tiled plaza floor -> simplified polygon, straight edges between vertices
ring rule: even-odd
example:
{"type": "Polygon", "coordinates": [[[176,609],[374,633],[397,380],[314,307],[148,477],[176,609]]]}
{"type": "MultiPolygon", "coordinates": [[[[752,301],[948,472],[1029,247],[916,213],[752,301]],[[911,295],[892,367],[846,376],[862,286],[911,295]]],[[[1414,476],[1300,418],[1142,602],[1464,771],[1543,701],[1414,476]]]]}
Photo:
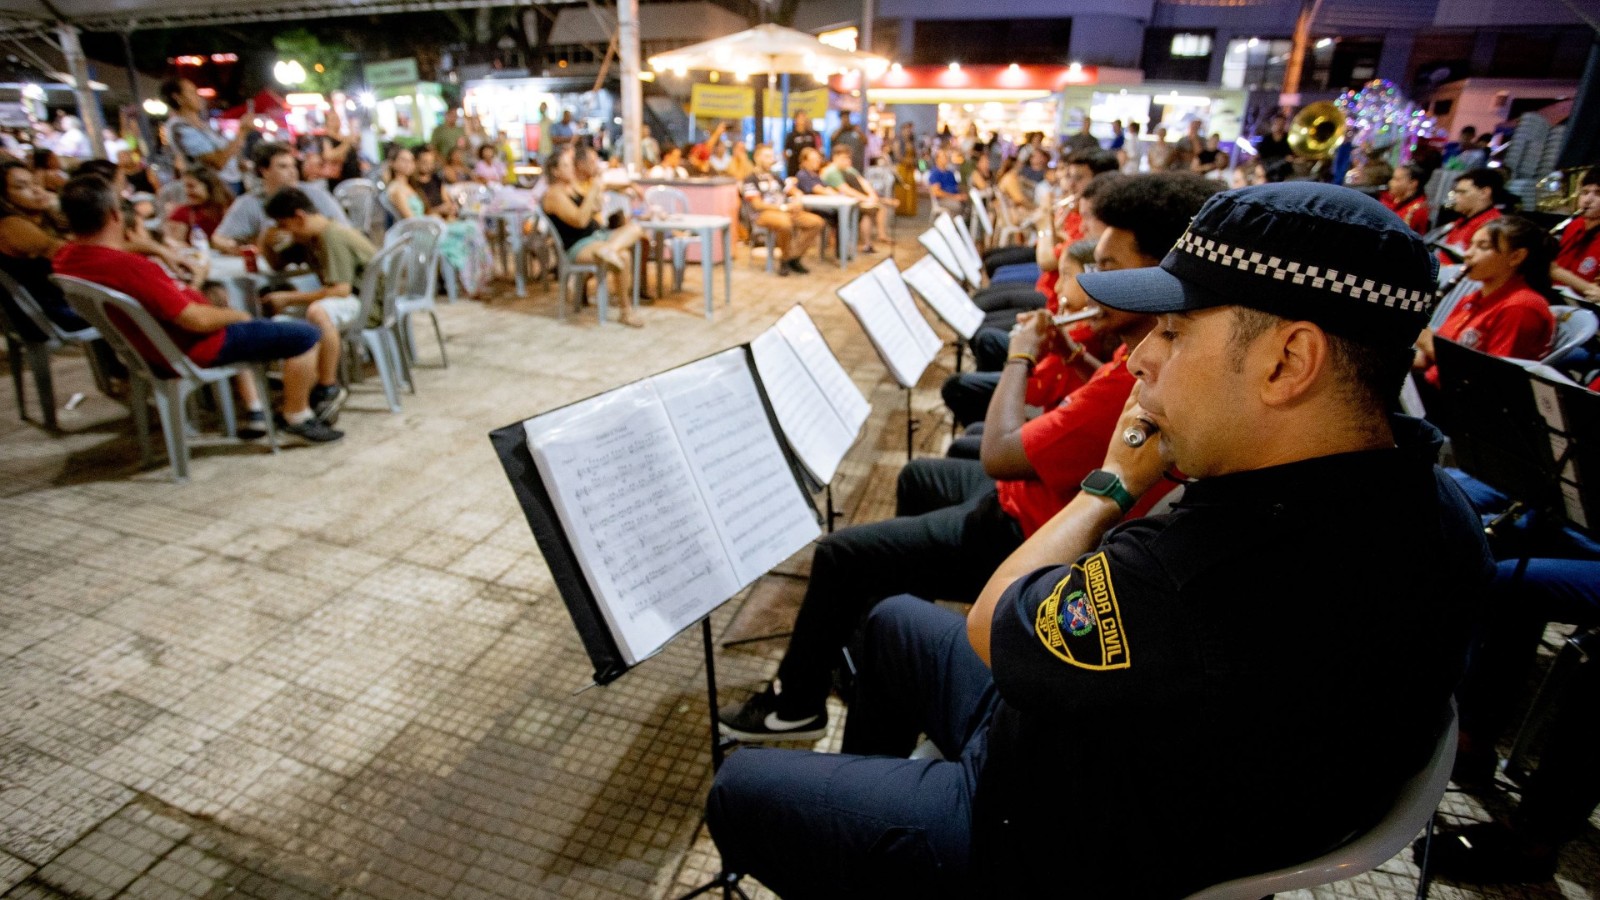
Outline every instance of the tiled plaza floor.
{"type": "MultiPolygon", "coordinates": [[[[846,278],[834,265],[814,264],[811,276],[778,280],[740,261],[732,304],[705,322],[697,290],[644,310],[646,330],[596,326],[592,311],[558,323],[551,289],[441,308],[451,367],[442,370],[425,328],[419,335],[423,365],[399,415],[386,412],[374,379],[355,388],[341,445],[266,453],[254,445],[197,448],[189,485],[172,485],[164,466],[141,471],[126,409],[94,393],[81,357],[61,353],[54,365],[59,400],[86,393],[54,434],[20,417],[9,389],[0,398],[0,894],[7,898],[653,898],[674,896],[714,875],[718,860],[699,823],[709,768],[701,648],[692,632],[609,687],[584,690],[592,672],[485,435],[494,428],[753,338],[795,302],[805,305],[876,410],[835,484],[845,521],[872,521],[892,513],[893,476],[905,458],[904,401],[833,290],[846,278]]],[[[760,635],[785,628],[809,561],[804,553],[712,617],[719,636],[760,635]]],[[[1600,892],[1600,834],[1592,830],[1566,852],[1557,884],[1477,893],[1438,884],[1434,897],[1592,897],[1600,892]]],[[[721,650],[717,676],[729,697],[769,676],[781,640],[721,650]]],[[[1406,853],[1371,875],[1315,892],[1320,898],[1409,896],[1416,873],[1406,853]]],[[[915,393],[920,452],[938,453],[948,433],[936,389],[952,362],[946,352],[915,393]]],[[[1449,795],[1449,815],[1483,817],[1471,797],[1449,795]]],[[[908,225],[897,246],[902,266],[921,255],[908,225]]]]}

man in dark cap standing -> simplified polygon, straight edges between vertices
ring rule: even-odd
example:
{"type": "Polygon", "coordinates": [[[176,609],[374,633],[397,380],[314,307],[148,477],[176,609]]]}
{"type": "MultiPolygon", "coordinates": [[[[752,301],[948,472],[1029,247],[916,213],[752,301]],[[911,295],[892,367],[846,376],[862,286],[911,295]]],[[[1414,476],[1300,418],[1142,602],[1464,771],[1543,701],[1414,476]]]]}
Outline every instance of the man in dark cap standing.
{"type": "Polygon", "coordinates": [[[1079,284],[1100,305],[1159,317],[1159,325],[1128,358],[1139,383],[1100,468],[1067,506],[1000,565],[967,618],[915,599],[893,598],[874,609],[841,755],[742,748],[717,773],[707,818],[728,869],[753,875],[786,897],[880,895],[1178,897],[1210,884],[1311,859],[1375,820],[1436,746],[1465,651],[1473,600],[1493,571],[1475,514],[1451,480],[1434,468],[1438,433],[1389,414],[1432,298],[1433,266],[1422,240],[1376,201],[1343,188],[1299,182],[1233,191],[1211,199],[1158,268],[1083,275],[1079,284]],[[1139,497],[1175,469],[1191,480],[1171,513],[1113,526],[1139,497]],[[945,759],[902,759],[922,732],[936,742],[945,759]]]}

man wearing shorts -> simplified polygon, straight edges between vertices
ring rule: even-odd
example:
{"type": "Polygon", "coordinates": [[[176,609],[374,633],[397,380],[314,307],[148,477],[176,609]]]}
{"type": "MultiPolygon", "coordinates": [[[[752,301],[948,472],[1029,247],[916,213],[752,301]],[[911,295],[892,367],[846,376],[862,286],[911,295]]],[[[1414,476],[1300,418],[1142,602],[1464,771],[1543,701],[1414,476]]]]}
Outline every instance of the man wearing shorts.
{"type": "MultiPolygon", "coordinates": [[[[283,361],[283,415],[287,431],[312,443],[333,443],[344,436],[313,414],[309,397],[317,374],[318,330],[307,323],[254,320],[241,311],[213,306],[196,290],[180,285],[154,263],[126,249],[120,200],[113,186],[101,177],[91,175],[74,178],[62,189],[61,207],[75,238],[60,249],[53,261],[55,273],[80,278],[131,296],[153,316],[181,351],[199,366],[210,367],[234,363],[283,361]]],[[[139,334],[129,334],[129,340],[146,360],[163,366],[162,356],[139,334]]],[[[241,395],[247,409],[259,411],[262,403],[247,379],[241,379],[241,395]]]]}

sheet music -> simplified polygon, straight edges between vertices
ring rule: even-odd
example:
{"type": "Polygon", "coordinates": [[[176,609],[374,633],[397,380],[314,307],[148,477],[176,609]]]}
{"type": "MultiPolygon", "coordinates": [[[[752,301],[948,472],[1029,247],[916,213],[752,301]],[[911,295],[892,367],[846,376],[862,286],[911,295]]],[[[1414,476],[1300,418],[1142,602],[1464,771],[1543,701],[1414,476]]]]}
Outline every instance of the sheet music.
{"type": "Polygon", "coordinates": [[[907,388],[914,387],[926,366],[927,360],[917,346],[917,342],[901,318],[893,309],[878,280],[869,273],[858,277],[839,289],[837,293],[854,312],[885,364],[901,386],[907,388]]]}
{"type": "Polygon", "coordinates": [[[854,433],[847,428],[783,335],[775,327],[758,336],[751,344],[752,354],[776,416],[785,436],[801,462],[817,482],[824,485],[830,483],[838,465],[854,440],[854,433]]]}
{"type": "Polygon", "coordinates": [[[735,590],[747,585],[821,534],[814,510],[801,490],[775,437],[743,350],[733,349],[650,379],[661,397],[737,579],[735,590]]]}
{"type": "Polygon", "coordinates": [[[970,298],[965,291],[933,257],[925,256],[902,273],[904,280],[913,287],[944,321],[964,339],[971,339],[984,320],[984,313],[970,298]]]}
{"type": "Polygon", "coordinates": [[[741,586],[717,534],[663,404],[649,382],[631,385],[525,422],[530,452],[549,491],[602,613],[630,666],[656,652],[671,638],[728,599],[741,586]]]}
{"type": "Polygon", "coordinates": [[[982,282],[982,269],[981,260],[977,257],[969,239],[964,239],[958,234],[952,218],[946,213],[935,219],[934,227],[945,240],[962,269],[968,282],[975,285],[982,282]]]}
{"type": "Polygon", "coordinates": [[[871,274],[878,279],[885,295],[916,341],[918,346],[926,355],[924,366],[935,357],[943,346],[943,342],[933,330],[915,303],[905,283],[897,266],[892,259],[886,259],[871,270],[871,274]]]}
{"type": "MultiPolygon", "coordinates": [[[[965,280],[967,276],[948,243],[941,234],[934,229],[928,229],[921,234],[918,239],[923,245],[951,275],[959,280],[965,280]]],[[[975,288],[977,283],[972,283],[975,288]]]]}
{"type": "Polygon", "coordinates": [[[961,242],[959,247],[970,264],[974,264],[980,280],[982,275],[982,258],[978,249],[978,245],[967,223],[967,219],[963,217],[953,219],[955,228],[961,242]]]}
{"type": "Polygon", "coordinates": [[[782,334],[830,403],[854,438],[871,413],[870,405],[839,362],[814,322],[802,306],[796,305],[776,323],[775,328],[782,334]]]}

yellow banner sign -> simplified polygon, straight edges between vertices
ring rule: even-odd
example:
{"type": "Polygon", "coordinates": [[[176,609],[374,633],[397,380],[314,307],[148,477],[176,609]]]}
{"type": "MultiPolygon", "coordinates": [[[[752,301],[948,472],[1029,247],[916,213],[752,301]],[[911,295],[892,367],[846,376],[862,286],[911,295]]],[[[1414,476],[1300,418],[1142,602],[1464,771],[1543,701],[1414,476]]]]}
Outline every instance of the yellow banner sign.
{"type": "MultiPolygon", "coordinates": [[[[790,92],[788,100],[788,114],[791,118],[796,112],[804,111],[813,119],[819,120],[825,117],[828,109],[829,91],[826,87],[811,90],[790,92]]],[[[769,117],[780,117],[784,110],[782,92],[774,90],[767,90],[764,95],[765,115],[769,117]]]]}
{"type": "Polygon", "coordinates": [[[697,83],[692,85],[690,114],[695,118],[740,119],[754,115],[754,89],[744,86],[697,83]]]}

